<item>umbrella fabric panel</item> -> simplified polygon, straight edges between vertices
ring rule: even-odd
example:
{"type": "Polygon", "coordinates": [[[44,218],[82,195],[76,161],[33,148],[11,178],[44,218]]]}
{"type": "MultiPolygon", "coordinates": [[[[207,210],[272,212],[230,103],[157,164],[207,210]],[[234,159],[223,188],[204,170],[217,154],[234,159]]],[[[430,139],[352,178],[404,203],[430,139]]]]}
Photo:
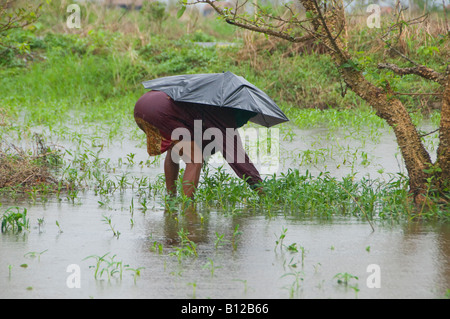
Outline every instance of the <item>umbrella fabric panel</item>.
{"type": "Polygon", "coordinates": [[[222,88],[224,79],[221,77],[215,76],[218,74],[195,74],[193,75],[180,75],[165,77],[143,82],[144,88],[149,89],[163,91],[175,101],[184,102],[194,102],[200,104],[222,106],[222,90],[211,90],[211,88],[222,88]]]}
{"type": "Polygon", "coordinates": [[[186,102],[198,104],[232,108],[250,111],[259,114],[251,119],[252,122],[269,127],[276,124],[288,121],[288,119],[271,98],[261,90],[243,78],[230,72],[223,73],[201,74],[171,76],[144,82],[143,84],[145,88],[162,91],[169,95],[174,101],[181,102],[186,102]]]}

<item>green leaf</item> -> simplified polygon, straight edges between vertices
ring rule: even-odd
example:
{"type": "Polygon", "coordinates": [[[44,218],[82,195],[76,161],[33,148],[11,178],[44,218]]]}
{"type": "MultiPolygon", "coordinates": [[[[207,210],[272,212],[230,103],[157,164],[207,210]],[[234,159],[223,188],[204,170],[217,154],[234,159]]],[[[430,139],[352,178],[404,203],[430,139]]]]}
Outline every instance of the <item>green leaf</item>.
{"type": "Polygon", "coordinates": [[[177,19],[181,18],[181,17],[184,13],[186,9],[186,6],[182,6],[180,9],[179,11],[178,9],[177,15],[177,19]]]}

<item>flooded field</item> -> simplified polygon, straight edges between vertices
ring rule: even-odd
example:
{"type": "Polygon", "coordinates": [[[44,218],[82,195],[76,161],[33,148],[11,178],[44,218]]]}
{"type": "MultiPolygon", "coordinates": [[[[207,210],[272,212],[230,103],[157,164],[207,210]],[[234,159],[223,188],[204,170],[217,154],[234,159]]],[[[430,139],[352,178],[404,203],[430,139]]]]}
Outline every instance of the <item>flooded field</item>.
{"type": "MultiPolygon", "coordinates": [[[[446,298],[450,284],[450,224],[374,219],[375,232],[365,219],[352,216],[330,216],[326,218],[236,209],[231,211],[200,206],[194,211],[166,211],[164,200],[157,196],[147,196],[144,206],[138,189],[131,182],[120,190],[102,196],[97,189],[88,187],[73,198],[50,196],[43,200],[2,198],[3,210],[16,205],[21,212],[26,209],[29,228],[19,233],[5,232],[0,237],[0,298],[372,298],[446,298]]],[[[323,129],[299,130],[286,127],[280,131],[280,160],[277,175],[291,167],[317,174],[326,171],[338,178],[351,174],[357,179],[368,175],[372,178],[387,179],[403,170],[393,137],[386,130],[381,138],[362,138],[348,132],[323,129]]],[[[148,165],[138,165],[148,160],[141,142],[134,140],[111,143],[96,154],[110,162],[113,168],[104,174],[119,176],[159,178],[163,166],[158,162],[148,165]]]]}

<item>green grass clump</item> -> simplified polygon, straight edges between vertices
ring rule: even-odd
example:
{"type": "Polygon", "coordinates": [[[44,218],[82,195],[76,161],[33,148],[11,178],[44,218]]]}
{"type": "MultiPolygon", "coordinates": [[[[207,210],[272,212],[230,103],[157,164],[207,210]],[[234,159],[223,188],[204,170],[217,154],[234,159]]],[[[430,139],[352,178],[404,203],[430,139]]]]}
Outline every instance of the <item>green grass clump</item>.
{"type": "Polygon", "coordinates": [[[265,196],[256,195],[242,180],[229,174],[222,169],[211,171],[207,170],[195,195],[195,201],[204,209],[218,209],[226,213],[261,213],[267,216],[283,215],[293,217],[306,217],[330,219],[339,216],[354,217],[373,220],[430,219],[448,220],[450,216],[445,207],[435,206],[420,210],[415,209],[408,192],[407,179],[401,176],[394,176],[388,181],[362,179],[357,181],[352,174],[339,180],[326,173],[321,173],[315,177],[307,171],[303,174],[298,170],[293,169],[279,175],[266,178],[263,183],[265,196]]]}
{"type": "Polygon", "coordinates": [[[9,207],[3,214],[1,221],[1,232],[3,233],[7,232],[18,233],[24,230],[29,230],[29,220],[27,217],[27,209],[23,207],[22,212],[19,207],[9,207]]]}

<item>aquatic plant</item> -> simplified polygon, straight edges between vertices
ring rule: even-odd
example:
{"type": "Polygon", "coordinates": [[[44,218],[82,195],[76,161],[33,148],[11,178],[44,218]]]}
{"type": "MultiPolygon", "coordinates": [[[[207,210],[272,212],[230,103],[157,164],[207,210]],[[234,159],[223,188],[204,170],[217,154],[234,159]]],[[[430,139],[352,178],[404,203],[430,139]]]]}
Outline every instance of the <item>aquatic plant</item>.
{"type": "Polygon", "coordinates": [[[134,268],[127,264],[122,261],[116,260],[117,254],[110,256],[110,252],[109,252],[101,256],[95,255],[90,255],[82,260],[92,259],[96,259],[96,263],[94,266],[90,266],[90,268],[94,268],[94,277],[96,281],[102,278],[103,274],[106,274],[107,280],[109,281],[117,276],[118,276],[117,280],[123,280],[123,271],[128,271],[132,272],[133,276],[134,283],[136,283],[137,278],[141,275],[141,270],[146,268],[144,267],[138,267],[134,268]]]}
{"type": "Polygon", "coordinates": [[[25,208],[21,209],[20,207],[9,207],[3,214],[1,224],[1,232],[4,233],[11,230],[13,233],[17,233],[23,230],[29,230],[29,220],[27,217],[27,209],[25,208]]]}
{"type": "Polygon", "coordinates": [[[231,243],[234,251],[235,250],[237,249],[237,245],[239,238],[239,236],[243,233],[239,231],[239,224],[237,224],[234,229],[232,236],[231,243]]]}
{"type": "Polygon", "coordinates": [[[214,242],[214,246],[216,250],[219,246],[220,246],[224,245],[229,241],[224,238],[225,236],[225,234],[220,234],[217,232],[215,232],[216,238],[214,242]]]}
{"type": "Polygon", "coordinates": [[[113,232],[113,236],[119,238],[120,234],[121,233],[117,230],[116,230],[114,225],[112,224],[112,220],[111,216],[109,216],[103,215],[103,219],[104,223],[106,223],[109,227],[112,232],[113,232]]]}
{"type": "Polygon", "coordinates": [[[58,228],[59,233],[63,233],[62,229],[57,219],[55,222],[55,223],[58,228]]]}
{"type": "Polygon", "coordinates": [[[169,256],[176,256],[179,262],[185,257],[198,257],[197,249],[197,245],[191,240],[188,237],[189,233],[182,228],[177,233],[180,241],[179,245],[174,247],[174,251],[169,253],[169,256]]]}
{"type": "Polygon", "coordinates": [[[140,278],[141,272],[142,271],[140,270],[145,269],[145,267],[141,267],[135,268],[128,267],[124,269],[127,271],[131,271],[133,274],[134,283],[136,284],[136,281],[139,276],[140,278]]]}
{"type": "Polygon", "coordinates": [[[154,241],[152,247],[151,245],[151,250],[156,251],[161,255],[162,253],[163,255],[163,244],[156,241],[154,241]]]}
{"type": "Polygon", "coordinates": [[[216,266],[214,265],[214,261],[210,258],[208,258],[208,262],[205,264],[204,264],[202,268],[211,270],[210,271],[211,277],[213,277],[216,269],[223,268],[220,266],[216,266]]]}
{"type": "Polygon", "coordinates": [[[302,271],[292,271],[294,272],[287,273],[281,276],[281,278],[285,277],[292,276],[294,279],[290,286],[289,287],[289,297],[292,298],[294,297],[295,293],[297,293],[301,287],[301,282],[304,281],[305,273],[302,271]]]}
{"type": "Polygon", "coordinates": [[[357,297],[357,295],[360,290],[357,282],[359,278],[356,276],[345,272],[343,273],[339,273],[334,276],[333,279],[336,279],[338,284],[342,285],[346,288],[348,288],[352,289],[355,293],[355,297],[357,297]],[[354,284],[353,281],[357,281],[354,284]]]}
{"type": "Polygon", "coordinates": [[[275,242],[276,244],[274,250],[276,250],[279,245],[280,249],[281,251],[283,247],[283,242],[286,236],[287,230],[286,228],[282,227],[282,231],[280,235],[278,236],[276,241],[275,242]]]}
{"type": "Polygon", "coordinates": [[[348,286],[352,280],[358,280],[358,277],[354,275],[353,275],[346,272],[342,273],[338,273],[332,278],[335,279],[336,279],[338,284],[346,286],[348,286]]]}
{"type": "Polygon", "coordinates": [[[40,252],[29,252],[24,255],[24,257],[29,257],[33,258],[38,257],[38,261],[40,261],[40,258],[42,254],[48,251],[48,249],[47,249],[45,250],[44,250],[40,252]]]}

